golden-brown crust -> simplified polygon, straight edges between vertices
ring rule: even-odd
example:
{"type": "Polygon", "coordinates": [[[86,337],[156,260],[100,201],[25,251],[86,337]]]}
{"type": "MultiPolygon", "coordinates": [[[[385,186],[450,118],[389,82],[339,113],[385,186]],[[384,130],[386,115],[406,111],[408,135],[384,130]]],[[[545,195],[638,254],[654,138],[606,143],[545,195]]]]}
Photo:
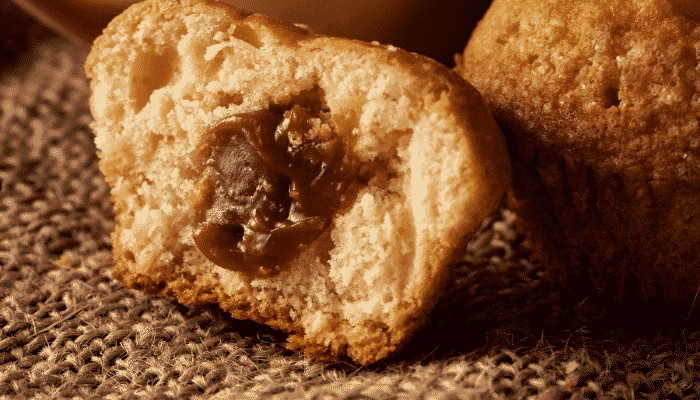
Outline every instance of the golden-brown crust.
{"type": "Polygon", "coordinates": [[[101,168],[110,184],[118,222],[113,237],[116,266],[113,274],[127,286],[174,297],[187,304],[217,303],[235,317],[254,320],[291,333],[289,347],[302,349],[309,355],[330,360],[348,356],[360,364],[370,364],[396,351],[424,321],[450,274],[449,265],[484,218],[496,208],[510,182],[510,164],[501,133],[477,91],[455,73],[432,60],[396,48],[312,34],[301,28],[209,1],[152,1],[139,4],[114,20],[94,45],[85,67],[93,90],[91,105],[101,168]],[[327,108],[336,131],[370,174],[354,183],[348,197],[354,200],[339,210],[331,226],[276,275],[260,279],[216,266],[200,254],[192,240],[193,200],[204,176],[206,161],[199,156],[210,128],[225,118],[271,107],[282,108],[311,97],[327,108]]]}
{"type": "Polygon", "coordinates": [[[572,267],[582,267],[600,291],[616,294],[619,301],[631,301],[641,295],[650,305],[691,301],[700,282],[696,267],[700,266],[700,209],[691,205],[700,202],[699,79],[697,70],[700,29],[698,22],[674,11],[672,4],[663,0],[566,2],[496,0],[474,32],[458,67],[462,75],[484,95],[496,118],[516,145],[517,157],[537,169],[540,181],[547,187],[559,223],[564,232],[572,267]]]}

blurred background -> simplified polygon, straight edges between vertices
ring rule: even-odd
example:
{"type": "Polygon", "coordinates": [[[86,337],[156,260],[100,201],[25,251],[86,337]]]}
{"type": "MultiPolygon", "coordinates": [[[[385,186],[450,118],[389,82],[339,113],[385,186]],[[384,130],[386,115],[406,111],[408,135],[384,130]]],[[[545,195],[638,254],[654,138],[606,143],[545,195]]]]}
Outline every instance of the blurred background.
{"type": "MultiPolygon", "coordinates": [[[[383,44],[389,44],[432,57],[450,67],[454,66],[454,53],[462,53],[471,32],[490,4],[491,0],[464,0],[460,2],[440,0],[230,0],[224,1],[233,5],[288,21],[306,24],[317,32],[335,36],[341,36],[368,41],[376,40],[383,44]]],[[[114,16],[136,1],[130,0],[13,0],[18,6],[54,31],[80,45],[87,47],[114,16]]],[[[7,8],[0,11],[8,13],[7,8]]]]}

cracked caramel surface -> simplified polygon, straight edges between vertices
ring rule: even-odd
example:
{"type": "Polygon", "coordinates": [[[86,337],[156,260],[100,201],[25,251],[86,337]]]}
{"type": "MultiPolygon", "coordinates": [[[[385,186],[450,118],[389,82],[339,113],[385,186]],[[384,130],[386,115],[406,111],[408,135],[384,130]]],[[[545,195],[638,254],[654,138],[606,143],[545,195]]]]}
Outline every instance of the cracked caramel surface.
{"type": "Polygon", "coordinates": [[[208,170],[204,187],[207,192],[195,206],[196,214],[193,238],[198,249],[213,263],[224,268],[251,273],[267,273],[290,261],[326,229],[348,186],[357,175],[357,167],[346,152],[343,143],[333,129],[329,119],[322,111],[313,111],[298,104],[281,113],[265,110],[238,116],[218,124],[211,131],[206,140],[206,147],[212,151],[206,163],[208,170]]]}

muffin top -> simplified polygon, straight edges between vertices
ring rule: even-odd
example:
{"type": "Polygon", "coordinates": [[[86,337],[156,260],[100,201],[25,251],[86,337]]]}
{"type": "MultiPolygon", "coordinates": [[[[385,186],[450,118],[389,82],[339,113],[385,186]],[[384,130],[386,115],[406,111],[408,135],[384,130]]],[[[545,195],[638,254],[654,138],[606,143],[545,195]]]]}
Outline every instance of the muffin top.
{"type": "Polygon", "coordinates": [[[688,9],[687,2],[672,3],[665,0],[639,0],[583,1],[545,0],[524,2],[513,0],[502,0],[494,3],[475,31],[464,55],[463,75],[481,91],[490,93],[486,97],[498,119],[513,125],[514,129],[534,133],[530,139],[579,162],[594,165],[603,175],[625,171],[625,175],[653,181],[679,180],[700,188],[700,146],[698,117],[700,110],[700,25],[688,9]]]}

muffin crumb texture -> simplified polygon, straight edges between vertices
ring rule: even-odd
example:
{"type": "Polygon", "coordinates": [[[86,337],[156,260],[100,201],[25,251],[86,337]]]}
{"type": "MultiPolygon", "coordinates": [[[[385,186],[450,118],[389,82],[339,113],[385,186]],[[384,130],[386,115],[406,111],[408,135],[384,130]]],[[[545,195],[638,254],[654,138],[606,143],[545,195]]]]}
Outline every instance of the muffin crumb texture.
{"type": "MultiPolygon", "coordinates": [[[[91,107],[101,168],[110,186],[118,223],[113,235],[114,275],[128,287],[174,297],[186,304],[217,303],[236,318],[252,319],[289,333],[288,345],[320,359],[337,360],[347,356],[359,364],[371,364],[398,350],[423,322],[451,273],[450,266],[483,219],[496,209],[510,181],[510,164],[501,133],[478,93],[454,72],[428,58],[378,45],[317,35],[304,28],[241,11],[214,1],[148,1],[133,6],[113,21],[96,42],[85,66],[92,87],[91,107]],[[197,248],[195,221],[217,224],[238,219],[212,203],[232,196],[216,178],[228,171],[243,171],[252,161],[243,158],[225,167],[211,164],[228,147],[215,148],[210,133],[223,121],[241,121],[253,115],[274,115],[278,118],[267,135],[262,128],[250,135],[248,148],[275,146],[283,131],[288,148],[309,149],[304,145],[328,146],[337,136],[357,173],[339,200],[331,221],[317,237],[302,245],[293,259],[273,269],[253,266],[222,268],[197,248]],[[311,117],[291,123],[290,116],[302,109],[311,117]],[[290,125],[308,128],[297,133],[290,125]]],[[[272,196],[255,179],[269,179],[251,175],[251,185],[230,190],[272,196]]],[[[211,235],[230,235],[235,241],[244,232],[218,224],[211,235]]],[[[302,224],[316,230],[322,223],[312,217],[279,224],[302,224]]],[[[322,172],[319,179],[303,178],[309,188],[324,180],[322,172]]],[[[272,205],[279,211],[291,204],[280,200],[272,205]]],[[[303,162],[314,163],[314,157],[305,153],[303,162]]],[[[315,155],[333,157],[333,149],[315,155]]]]}

